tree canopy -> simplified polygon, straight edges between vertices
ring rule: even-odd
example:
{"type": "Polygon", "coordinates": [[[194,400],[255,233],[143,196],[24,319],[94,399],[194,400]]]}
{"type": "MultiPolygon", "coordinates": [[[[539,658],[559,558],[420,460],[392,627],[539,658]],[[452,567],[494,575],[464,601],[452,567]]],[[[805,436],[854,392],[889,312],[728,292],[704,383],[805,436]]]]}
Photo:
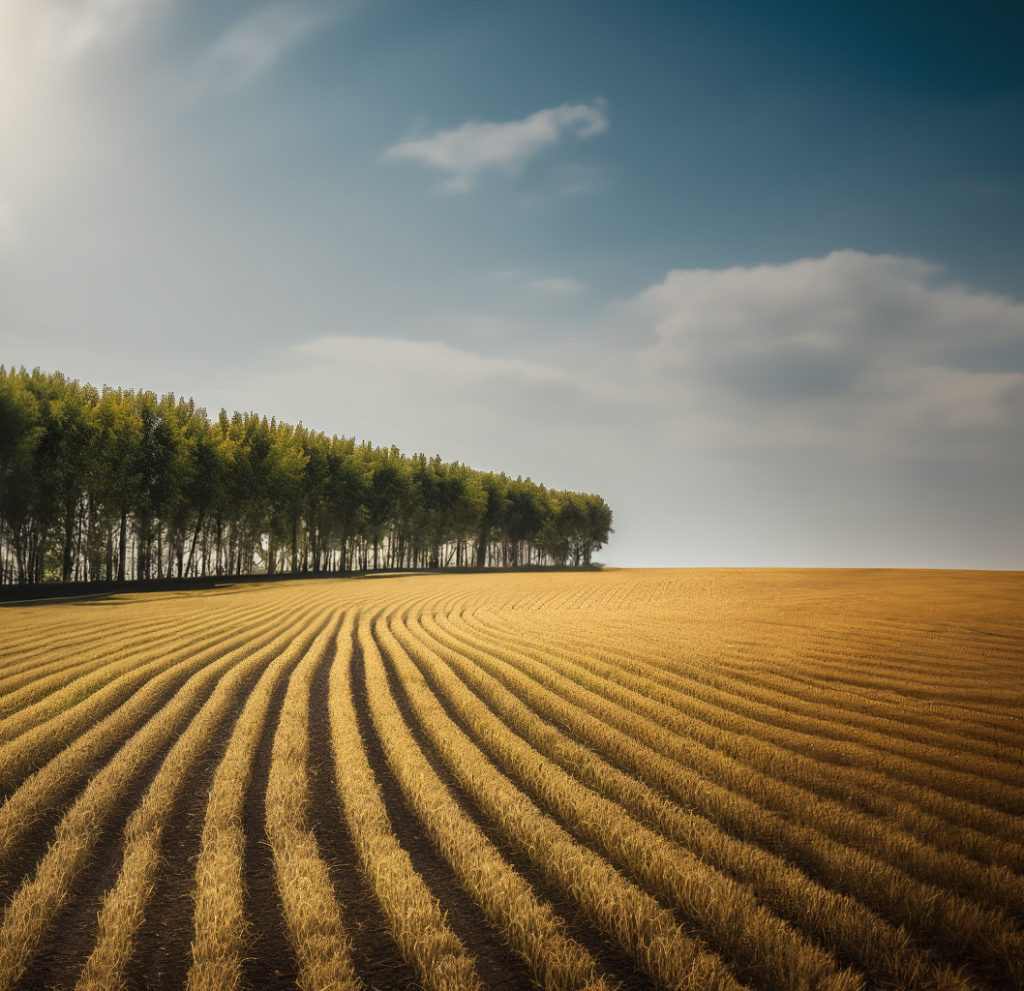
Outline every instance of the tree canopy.
{"type": "Polygon", "coordinates": [[[327,434],[250,413],[221,413],[213,420],[189,398],[82,384],[62,374],[0,368],[0,583],[138,579],[462,566],[583,565],[609,540],[613,512],[599,495],[547,489],[531,480],[475,470],[465,465],[327,434]]]}

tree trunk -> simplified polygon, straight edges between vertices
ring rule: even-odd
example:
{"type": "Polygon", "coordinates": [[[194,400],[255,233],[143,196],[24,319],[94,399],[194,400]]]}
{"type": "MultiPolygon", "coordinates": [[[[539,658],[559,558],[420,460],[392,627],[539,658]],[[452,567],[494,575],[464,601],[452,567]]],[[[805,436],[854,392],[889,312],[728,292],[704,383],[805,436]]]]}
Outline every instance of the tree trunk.
{"type": "Polygon", "coordinates": [[[148,541],[148,525],[146,521],[142,521],[137,528],[136,539],[136,574],[137,580],[141,580],[145,578],[145,551],[148,541]]]}
{"type": "Polygon", "coordinates": [[[196,545],[201,529],[204,518],[205,511],[201,511],[198,516],[197,523],[191,543],[187,565],[184,572],[184,576],[187,577],[191,574],[196,545]]]}
{"type": "Polygon", "coordinates": [[[72,577],[75,515],[73,500],[68,500],[65,505],[65,530],[62,561],[62,582],[69,582],[72,577]]]}

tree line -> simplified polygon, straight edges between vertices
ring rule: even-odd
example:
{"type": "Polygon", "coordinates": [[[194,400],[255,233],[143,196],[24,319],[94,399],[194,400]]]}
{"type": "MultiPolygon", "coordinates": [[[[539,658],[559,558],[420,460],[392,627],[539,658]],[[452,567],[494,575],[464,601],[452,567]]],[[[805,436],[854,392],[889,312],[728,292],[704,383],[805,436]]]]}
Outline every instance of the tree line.
{"type": "Polygon", "coordinates": [[[190,399],[79,383],[60,373],[0,367],[0,583],[145,579],[416,568],[588,564],[612,533],[612,511],[599,495],[550,490],[527,479],[474,470],[465,465],[327,434],[249,413],[221,411],[215,420],[190,399]]]}

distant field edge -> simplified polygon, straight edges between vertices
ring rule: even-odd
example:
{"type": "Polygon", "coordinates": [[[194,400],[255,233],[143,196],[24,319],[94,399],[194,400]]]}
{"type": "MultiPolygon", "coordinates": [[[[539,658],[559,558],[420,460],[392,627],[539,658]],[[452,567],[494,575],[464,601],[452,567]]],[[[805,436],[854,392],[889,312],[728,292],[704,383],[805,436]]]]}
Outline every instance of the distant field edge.
{"type": "Polygon", "coordinates": [[[600,564],[573,566],[524,565],[515,567],[449,567],[426,569],[388,569],[336,572],[290,572],[271,575],[225,575],[200,578],[169,578],[124,581],[52,582],[0,585],[0,606],[57,600],[97,598],[116,594],[152,592],[204,590],[225,586],[333,579],[361,579],[406,576],[425,576],[435,574],[473,574],[583,572],[599,572],[603,570],[600,564]]]}

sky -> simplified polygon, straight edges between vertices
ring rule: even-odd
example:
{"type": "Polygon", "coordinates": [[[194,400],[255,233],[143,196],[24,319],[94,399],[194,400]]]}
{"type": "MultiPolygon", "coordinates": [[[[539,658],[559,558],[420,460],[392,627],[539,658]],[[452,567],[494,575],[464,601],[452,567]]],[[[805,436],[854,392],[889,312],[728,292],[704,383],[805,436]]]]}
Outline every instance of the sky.
{"type": "Polygon", "coordinates": [[[1024,569],[1024,59],[1024,8],[1018,2],[656,2],[440,0],[0,0],[0,363],[62,372],[81,381],[191,396],[211,412],[239,409],[575,491],[599,492],[613,509],[615,534],[596,558],[614,566],[788,566],[1024,569]]]}

